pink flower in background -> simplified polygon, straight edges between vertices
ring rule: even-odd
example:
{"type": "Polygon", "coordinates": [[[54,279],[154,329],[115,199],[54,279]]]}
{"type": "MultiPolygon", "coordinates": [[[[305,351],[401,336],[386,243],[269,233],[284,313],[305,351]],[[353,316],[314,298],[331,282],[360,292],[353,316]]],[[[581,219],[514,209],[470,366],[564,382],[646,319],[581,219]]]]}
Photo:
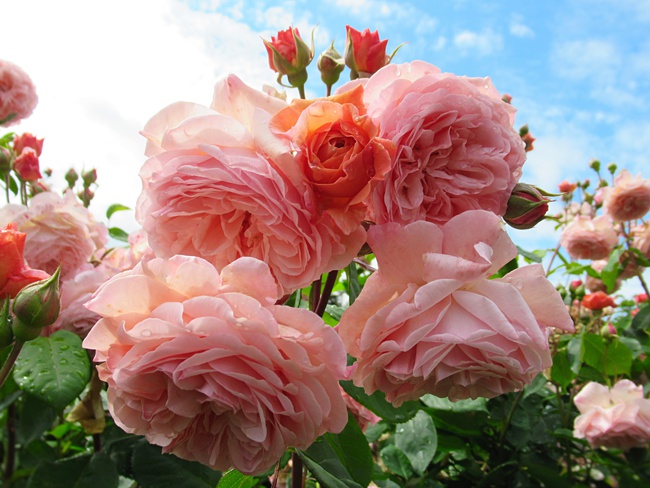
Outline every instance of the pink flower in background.
{"type": "MultiPolygon", "coordinates": [[[[586,275],[585,280],[585,286],[588,291],[592,293],[600,291],[607,292],[607,287],[602,279],[586,275]]],[[[608,263],[608,259],[599,260],[593,261],[590,265],[594,270],[600,273],[608,263]]],[[[622,279],[618,278],[617,279],[611,292],[613,293],[619,289],[622,283],[622,279]]]]}
{"type": "Polygon", "coordinates": [[[101,263],[108,268],[115,270],[114,275],[118,272],[129,270],[133,268],[141,259],[151,259],[156,256],[148,243],[147,235],[141,228],[129,234],[128,239],[129,247],[115,247],[106,252],[102,258],[101,263]]]}
{"type": "Polygon", "coordinates": [[[25,246],[25,258],[30,266],[41,269],[52,274],[60,264],[62,280],[71,277],[83,266],[87,263],[96,250],[104,247],[108,241],[108,232],[105,225],[94,220],[92,215],[76,198],[72,192],[68,190],[63,197],[51,192],[42,192],[32,198],[28,207],[10,204],[0,209],[0,226],[10,221],[16,221],[19,230],[27,235],[25,246]]]}
{"type": "Polygon", "coordinates": [[[516,248],[503,229],[500,218],[491,212],[477,210],[462,213],[441,227],[425,221],[415,222],[404,227],[394,224],[372,226],[368,232],[368,242],[378,260],[379,270],[369,277],[359,297],[343,314],[338,330],[349,354],[357,359],[350,377],[369,394],[380,389],[395,406],[428,393],[456,400],[483,396],[488,398],[521,388],[552,363],[548,343],[549,326],[572,332],[573,323],[559,294],[546,278],[540,264],[519,268],[500,279],[488,280],[490,276],[517,255],[516,248]]]}
{"type": "Polygon", "coordinates": [[[474,209],[485,209],[503,216],[511,192],[521,175],[521,169],[526,157],[523,142],[513,127],[515,109],[503,100],[488,78],[468,78],[440,72],[438,68],[425,62],[417,61],[410,63],[385,66],[370,78],[351,82],[341,87],[338,92],[350,90],[358,83],[364,83],[364,98],[369,116],[380,129],[378,136],[393,141],[398,149],[391,170],[375,188],[367,201],[369,208],[369,219],[377,223],[398,222],[404,224],[421,219],[442,224],[463,211],[474,209]]]}
{"type": "Polygon", "coordinates": [[[574,420],[574,437],[586,439],[592,447],[620,448],[625,450],[636,447],[646,448],[650,440],[650,399],[644,398],[643,388],[628,380],[621,380],[610,389],[603,385],[593,382],[589,383],[576,395],[574,402],[581,414],[574,420]]]}
{"type": "Polygon", "coordinates": [[[618,236],[613,227],[613,223],[609,217],[605,216],[599,216],[592,219],[588,216],[578,215],[569,223],[563,231],[561,236],[560,243],[567,251],[572,258],[577,259],[585,259],[596,260],[607,259],[613,249],[618,243],[618,236]]]}
{"type": "Polygon", "coordinates": [[[613,187],[608,187],[604,188],[604,205],[605,211],[614,221],[623,222],[642,218],[650,209],[650,180],[644,179],[639,175],[633,177],[628,171],[624,169],[616,176],[613,187]]]}
{"type": "Polygon", "coordinates": [[[633,238],[632,245],[635,248],[641,251],[646,258],[650,259],[650,225],[647,221],[641,225],[638,225],[632,228],[631,234],[633,238]]]}
{"type": "Polygon", "coordinates": [[[362,431],[364,431],[369,427],[374,425],[382,419],[362,405],[348,394],[341,387],[341,393],[348,409],[354,417],[362,431]]]}
{"type": "Polygon", "coordinates": [[[225,471],[232,466],[246,474],[260,474],[272,467],[290,445],[303,450],[326,431],[340,432],[348,420],[338,381],[343,378],[346,360],[344,348],[337,334],[316,315],[306,310],[274,305],[279,296],[277,285],[266,264],[253,258],[241,258],[225,267],[220,274],[206,261],[196,257],[176,256],[168,260],[154,259],[118,275],[103,285],[88,304],[89,309],[103,317],[84,340],[84,347],[96,350],[100,378],[108,383],[109,408],[114,419],[127,432],[146,436],[148,441],[163,447],[163,451],[225,471]]]}
{"type": "Polygon", "coordinates": [[[0,60],[0,126],[8,127],[16,124],[21,120],[31,115],[38,102],[38,98],[32,81],[25,71],[16,65],[8,61],[0,60]]]}
{"type": "Polygon", "coordinates": [[[347,266],[365,241],[365,230],[360,226],[343,230],[327,215],[320,216],[313,192],[286,142],[272,134],[268,127],[269,117],[288,106],[285,102],[249,88],[233,75],[217,84],[211,108],[181,103],[170,106],[155,116],[145,127],[144,134],[149,140],[147,153],[150,157],[142,168],[143,191],[137,205],[136,215],[149,237],[150,245],[159,256],[168,257],[176,254],[193,255],[206,259],[220,269],[242,256],[252,256],[267,263],[285,294],[309,284],[322,273],[347,266]]]}
{"type": "Polygon", "coordinates": [[[47,328],[47,333],[51,334],[59,330],[67,330],[76,334],[84,339],[92,327],[101,317],[96,313],[88,309],[84,306],[102,284],[115,274],[114,270],[102,265],[95,267],[88,263],[84,268],[68,279],[61,282],[60,288],[61,292],[61,313],[55,322],[47,328]]]}

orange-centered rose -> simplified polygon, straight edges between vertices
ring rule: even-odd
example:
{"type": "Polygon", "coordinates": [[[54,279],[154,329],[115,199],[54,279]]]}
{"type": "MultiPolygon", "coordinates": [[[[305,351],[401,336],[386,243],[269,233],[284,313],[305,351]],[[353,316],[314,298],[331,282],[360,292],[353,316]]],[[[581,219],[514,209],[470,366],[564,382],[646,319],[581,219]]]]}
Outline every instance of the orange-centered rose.
{"type": "Polygon", "coordinates": [[[308,100],[296,100],[286,109],[277,114],[271,121],[272,130],[289,136],[297,150],[297,157],[306,176],[316,193],[321,211],[327,211],[341,225],[343,219],[351,225],[358,225],[365,215],[365,204],[361,202],[367,197],[373,185],[389,171],[396,148],[391,141],[377,137],[377,128],[367,115],[362,101],[363,87],[359,86],[348,92],[324,99],[308,100]]]}

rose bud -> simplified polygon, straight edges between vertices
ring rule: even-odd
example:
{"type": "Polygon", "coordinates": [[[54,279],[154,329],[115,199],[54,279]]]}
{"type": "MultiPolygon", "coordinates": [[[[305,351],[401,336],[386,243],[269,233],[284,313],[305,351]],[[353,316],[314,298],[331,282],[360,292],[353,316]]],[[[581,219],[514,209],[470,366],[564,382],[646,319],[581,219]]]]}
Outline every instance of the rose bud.
{"type": "Polygon", "coordinates": [[[35,150],[37,156],[41,156],[44,140],[45,139],[39,139],[30,133],[24,133],[19,136],[16,136],[13,141],[13,149],[16,154],[21,154],[23,151],[23,149],[29,147],[35,150]]]}
{"type": "Polygon", "coordinates": [[[24,287],[16,296],[13,302],[12,310],[15,318],[12,327],[15,336],[18,340],[29,341],[39,336],[42,328],[54,324],[60,312],[60,291],[59,286],[60,266],[51,277],[24,287]]]}
{"type": "Polygon", "coordinates": [[[384,66],[388,64],[397,50],[395,50],[391,56],[386,55],[387,39],[380,41],[378,31],[371,33],[369,29],[365,29],[362,33],[348,26],[346,28],[347,34],[345,54],[345,64],[351,69],[350,78],[352,79],[369,77],[384,66]]]}
{"type": "Polygon", "coordinates": [[[643,302],[648,301],[648,295],[645,293],[640,293],[634,297],[635,302],[638,304],[642,303],[643,302]]]}
{"type": "Polygon", "coordinates": [[[73,169],[75,168],[71,168],[66,172],[65,177],[65,179],[68,184],[69,189],[73,189],[79,177],[78,173],[73,169]]]}
{"type": "Polygon", "coordinates": [[[558,185],[560,193],[571,193],[577,189],[577,183],[571,183],[566,180],[564,180],[558,185]]]}
{"type": "Polygon", "coordinates": [[[613,336],[617,335],[617,331],[615,327],[611,323],[607,323],[601,328],[600,332],[602,336],[606,337],[613,336]]]}
{"type": "Polygon", "coordinates": [[[548,211],[548,204],[551,200],[546,198],[549,194],[542,190],[534,186],[523,183],[518,183],[514,188],[508,201],[507,209],[503,218],[507,224],[517,229],[529,229],[533,227],[543,219],[548,211]]]}
{"type": "Polygon", "coordinates": [[[23,181],[35,181],[43,177],[40,171],[38,154],[32,147],[26,147],[16,159],[14,163],[14,170],[23,181]]]}
{"type": "Polygon", "coordinates": [[[299,88],[303,88],[307,78],[307,73],[306,69],[313,59],[313,48],[310,48],[302,39],[297,28],[290,27],[283,31],[279,31],[277,37],[272,37],[271,41],[263,40],[267,50],[269,63],[270,68],[279,73],[278,80],[279,83],[283,75],[287,75],[288,81],[291,86],[299,88]]]}
{"type": "Polygon", "coordinates": [[[0,147],[0,174],[4,174],[8,173],[11,169],[11,154],[8,149],[4,148],[5,147],[0,147]]]}
{"type": "Polygon", "coordinates": [[[321,74],[321,78],[327,87],[328,93],[329,94],[331,90],[331,86],[335,84],[339,79],[341,73],[345,67],[345,63],[343,58],[339,52],[334,47],[334,41],[327,50],[322,52],[318,59],[317,66],[321,74]]]}
{"type": "Polygon", "coordinates": [[[84,188],[88,188],[91,184],[95,183],[97,179],[97,174],[96,169],[94,169],[87,171],[83,172],[81,176],[82,180],[83,180],[84,188]]]}

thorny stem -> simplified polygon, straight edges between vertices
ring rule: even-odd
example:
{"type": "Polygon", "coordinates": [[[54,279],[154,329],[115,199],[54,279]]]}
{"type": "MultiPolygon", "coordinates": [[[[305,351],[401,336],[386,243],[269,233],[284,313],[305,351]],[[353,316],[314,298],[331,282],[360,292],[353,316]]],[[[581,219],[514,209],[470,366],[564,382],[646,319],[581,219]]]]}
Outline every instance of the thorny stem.
{"type": "Polygon", "coordinates": [[[554,250],[546,270],[545,276],[548,277],[551,270],[551,267],[554,260],[557,255],[558,255],[559,249],[561,245],[559,243],[554,250]]]}
{"type": "Polygon", "coordinates": [[[25,342],[17,339],[14,343],[10,352],[4,364],[0,370],[0,387],[3,385],[9,375],[16,360],[25,342]]]}
{"type": "Polygon", "coordinates": [[[500,443],[503,439],[517,407],[523,396],[524,392],[523,388],[518,394],[512,404],[501,430],[499,437],[499,441],[500,443]]]}
{"type": "Polygon", "coordinates": [[[378,270],[372,266],[363,259],[359,258],[355,258],[354,257],[353,262],[357,264],[363,268],[369,271],[374,272],[378,270]]]}
{"type": "Polygon", "coordinates": [[[303,479],[303,462],[295,451],[292,455],[292,467],[291,488],[304,488],[303,479]]]}
{"type": "Polygon", "coordinates": [[[322,281],[320,276],[312,284],[310,295],[309,308],[311,311],[315,312],[318,306],[320,299],[321,291],[321,287],[322,281]]]}

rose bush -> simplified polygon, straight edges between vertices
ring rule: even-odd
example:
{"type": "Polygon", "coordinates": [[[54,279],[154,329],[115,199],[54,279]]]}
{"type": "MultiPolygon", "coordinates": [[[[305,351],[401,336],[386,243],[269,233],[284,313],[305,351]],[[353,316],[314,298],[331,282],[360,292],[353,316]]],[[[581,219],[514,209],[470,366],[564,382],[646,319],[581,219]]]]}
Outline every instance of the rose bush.
{"type": "Polygon", "coordinates": [[[0,60],[0,126],[11,126],[16,124],[21,120],[28,117],[32,113],[38,102],[38,99],[34,85],[27,73],[18,66],[8,61],[0,60]]]}
{"type": "Polygon", "coordinates": [[[603,198],[605,212],[616,222],[624,222],[642,218],[650,209],[650,180],[645,179],[638,175],[634,177],[626,170],[621,170],[614,180],[614,185],[605,188],[603,198]]]}
{"type": "Polygon", "coordinates": [[[618,242],[618,236],[613,228],[612,222],[610,218],[603,215],[592,218],[583,215],[579,215],[574,217],[562,232],[560,240],[561,245],[565,248],[571,257],[575,259],[587,259],[596,260],[607,259],[615,246],[618,242]]]}
{"type": "Polygon", "coordinates": [[[29,284],[50,277],[45,271],[32,269],[25,263],[23,255],[26,236],[24,233],[18,231],[16,223],[10,223],[0,230],[0,299],[4,300],[7,296],[12,298],[25,286],[29,284]]]}
{"type": "Polygon", "coordinates": [[[118,275],[103,285],[88,304],[89,309],[103,317],[85,339],[84,346],[95,351],[100,378],[108,383],[109,408],[116,422],[128,432],[145,435],[149,441],[182,458],[199,461],[216,469],[225,470],[232,466],[247,474],[259,474],[271,468],[289,446],[305,448],[326,431],[340,432],[348,420],[338,381],[344,375],[345,351],[334,330],[324,324],[318,316],[306,310],[274,305],[278,297],[278,288],[267,264],[252,258],[241,258],[225,267],[219,274],[213,266],[199,258],[176,256],[168,260],[154,259],[118,275]]]}

